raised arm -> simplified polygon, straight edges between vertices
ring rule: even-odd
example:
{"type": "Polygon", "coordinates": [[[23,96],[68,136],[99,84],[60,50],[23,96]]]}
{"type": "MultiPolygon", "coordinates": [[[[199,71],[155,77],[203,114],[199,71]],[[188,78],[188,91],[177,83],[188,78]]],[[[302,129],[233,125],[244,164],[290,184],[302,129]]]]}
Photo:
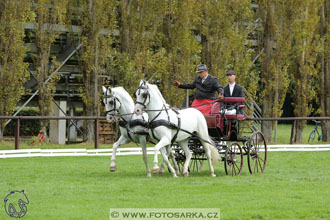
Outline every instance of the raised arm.
{"type": "Polygon", "coordinates": [[[184,84],[186,83],[180,83],[179,81],[175,80],[174,82],[173,80],[173,85],[177,86],[179,88],[188,89],[192,89],[196,88],[195,80],[193,83],[184,84]]]}

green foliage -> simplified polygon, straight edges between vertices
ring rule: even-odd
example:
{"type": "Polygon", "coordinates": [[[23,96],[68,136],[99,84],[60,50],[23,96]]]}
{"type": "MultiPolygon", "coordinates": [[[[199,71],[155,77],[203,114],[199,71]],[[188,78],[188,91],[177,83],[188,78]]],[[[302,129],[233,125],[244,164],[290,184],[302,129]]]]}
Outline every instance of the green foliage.
{"type": "Polygon", "coordinates": [[[260,51],[261,75],[262,76],[261,81],[262,84],[261,97],[263,105],[263,115],[267,117],[279,117],[282,113],[281,111],[289,84],[288,67],[290,63],[289,54],[291,45],[290,38],[292,34],[290,27],[292,20],[290,1],[268,1],[258,0],[259,8],[257,16],[261,18],[261,25],[257,30],[262,37],[262,41],[260,43],[261,47],[260,51]]]}
{"type": "MultiPolygon", "coordinates": [[[[27,0],[23,0],[18,3],[17,1],[5,0],[0,2],[0,83],[0,115],[11,115],[20,99],[25,92],[23,85],[28,79],[28,74],[26,70],[27,64],[24,63],[25,49],[23,40],[24,36],[24,30],[21,25],[23,23],[29,21],[29,7],[27,0]]],[[[0,133],[2,133],[4,128],[5,120],[0,120],[0,133]]],[[[0,140],[2,135],[0,134],[0,140]]]]}
{"type": "Polygon", "coordinates": [[[99,115],[99,93],[98,89],[101,81],[98,79],[100,74],[105,74],[105,70],[104,66],[106,63],[111,51],[112,38],[112,34],[116,25],[114,17],[114,9],[116,5],[116,1],[99,0],[97,1],[93,0],[83,1],[76,0],[70,2],[70,7],[79,8],[82,10],[77,10],[68,17],[71,22],[74,17],[80,22],[82,30],[78,36],[79,40],[82,44],[82,47],[79,52],[80,53],[79,62],[82,70],[84,81],[84,85],[82,97],[86,108],[85,111],[87,115],[99,115]]]}
{"type": "MultiPolygon", "coordinates": [[[[185,91],[172,86],[172,82],[174,79],[185,82],[193,81],[195,78],[195,73],[196,65],[200,63],[200,58],[201,46],[197,40],[193,31],[196,27],[196,23],[198,20],[197,13],[198,15],[198,5],[194,2],[196,1],[187,0],[183,1],[168,1],[166,7],[162,28],[162,44],[165,49],[163,52],[167,59],[163,59],[161,63],[158,58],[156,61],[161,67],[157,76],[161,82],[160,89],[163,93],[163,95],[169,104],[181,107],[183,100],[185,97],[185,91]]],[[[162,51],[160,51],[161,56],[162,51]]]]}
{"type": "Polygon", "coordinates": [[[251,52],[246,44],[246,40],[251,29],[253,15],[249,0],[239,1],[238,0],[232,1],[211,1],[201,2],[200,20],[197,27],[202,37],[203,50],[202,55],[202,61],[208,64],[212,73],[218,77],[223,85],[227,84],[225,74],[228,70],[233,70],[237,72],[237,81],[247,89],[254,96],[257,89],[256,84],[257,79],[256,74],[252,71],[250,69],[252,65],[251,52]]]}
{"type": "MultiPolygon", "coordinates": [[[[37,136],[41,128],[38,120],[21,120],[20,123],[20,134],[23,136],[37,136]]],[[[15,135],[16,127],[16,120],[12,120],[6,127],[4,134],[4,136],[13,136],[15,135]]],[[[40,115],[38,110],[31,108],[26,108],[28,109],[24,109],[18,113],[18,116],[38,116],[40,115]]]]}
{"type": "MultiPolygon", "coordinates": [[[[294,100],[294,114],[301,117],[310,115],[311,110],[311,102],[316,96],[316,90],[315,86],[312,82],[316,79],[319,72],[319,64],[317,64],[317,56],[320,50],[319,43],[320,38],[318,33],[319,17],[318,12],[321,6],[322,2],[321,0],[309,0],[302,4],[295,4],[295,7],[292,7],[292,11],[296,16],[292,26],[291,25],[292,37],[292,47],[291,54],[293,63],[291,65],[292,76],[293,93],[296,98],[294,100]]],[[[302,136],[301,132],[305,125],[306,121],[300,121],[297,123],[296,136],[296,142],[302,142],[302,136]]]]}
{"type": "MultiPolygon", "coordinates": [[[[35,26],[36,30],[34,34],[35,36],[35,43],[37,48],[37,52],[33,57],[33,61],[37,68],[35,74],[35,76],[38,82],[39,96],[39,103],[40,115],[45,116],[49,115],[51,110],[51,106],[52,98],[56,90],[55,84],[57,79],[56,76],[51,74],[55,70],[56,64],[54,59],[51,63],[51,55],[50,53],[52,44],[59,35],[59,32],[54,31],[54,27],[59,24],[64,24],[64,20],[66,13],[67,4],[68,0],[30,0],[30,4],[35,3],[32,8],[34,17],[33,22],[34,27],[35,26]],[[45,85],[46,80],[50,77],[49,82],[45,85]]],[[[45,121],[39,121],[44,125],[45,121]]]]}

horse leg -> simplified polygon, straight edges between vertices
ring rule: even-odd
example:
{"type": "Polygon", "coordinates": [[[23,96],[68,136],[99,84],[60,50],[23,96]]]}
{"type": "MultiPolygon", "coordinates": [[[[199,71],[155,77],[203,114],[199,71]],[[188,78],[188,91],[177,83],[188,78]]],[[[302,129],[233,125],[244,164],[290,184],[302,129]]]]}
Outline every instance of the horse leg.
{"type": "Polygon", "coordinates": [[[180,171],[179,167],[175,158],[175,156],[171,150],[171,145],[169,145],[167,146],[167,150],[168,152],[170,157],[171,157],[174,167],[175,170],[177,175],[179,176],[180,175],[180,171]]]}
{"type": "Polygon", "coordinates": [[[152,173],[159,173],[160,171],[160,169],[158,165],[158,149],[157,151],[155,147],[154,149],[154,153],[153,168],[152,173]]]}
{"type": "Polygon", "coordinates": [[[173,177],[177,177],[176,173],[174,169],[171,165],[168,159],[167,153],[165,147],[165,146],[169,145],[170,141],[167,139],[169,138],[163,137],[157,144],[155,147],[155,149],[159,149],[160,153],[162,154],[163,160],[166,164],[168,167],[168,168],[173,175],[173,177]]]}
{"type": "Polygon", "coordinates": [[[112,172],[116,171],[116,165],[115,161],[116,159],[116,155],[117,147],[121,145],[125,144],[129,142],[130,141],[123,136],[120,136],[120,137],[117,142],[116,141],[113,145],[113,148],[111,160],[110,167],[110,172],[112,172]]]}
{"type": "Polygon", "coordinates": [[[147,172],[147,177],[151,177],[151,173],[148,163],[147,151],[146,146],[146,141],[145,137],[140,137],[140,143],[142,148],[143,156],[143,160],[144,160],[147,172]]]}
{"type": "Polygon", "coordinates": [[[164,175],[164,171],[165,163],[163,159],[158,173],[161,177],[162,176],[164,175]]]}
{"type": "Polygon", "coordinates": [[[208,162],[210,171],[212,177],[216,177],[215,173],[214,175],[214,170],[211,157],[211,150],[209,144],[203,141],[202,140],[202,144],[204,148],[205,152],[205,153],[207,157],[208,162]]]}
{"type": "MultiPolygon", "coordinates": [[[[171,158],[173,162],[175,171],[177,175],[180,175],[180,172],[177,164],[173,154],[172,154],[171,150],[170,146],[171,147],[169,144],[166,148],[167,156],[171,156],[171,158]]],[[[159,175],[162,176],[164,175],[164,171],[165,163],[163,159],[159,170],[159,175]]]]}
{"type": "Polygon", "coordinates": [[[183,173],[184,177],[188,177],[189,175],[188,167],[192,156],[192,154],[189,149],[188,144],[188,140],[183,141],[179,142],[179,144],[182,148],[185,154],[186,158],[186,159],[183,166],[183,173]]]}

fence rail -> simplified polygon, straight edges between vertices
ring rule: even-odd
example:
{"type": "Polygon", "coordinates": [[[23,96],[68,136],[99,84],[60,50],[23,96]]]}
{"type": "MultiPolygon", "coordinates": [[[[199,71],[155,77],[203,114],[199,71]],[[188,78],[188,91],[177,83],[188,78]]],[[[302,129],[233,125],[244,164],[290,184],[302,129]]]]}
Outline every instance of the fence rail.
{"type": "MultiPolygon", "coordinates": [[[[7,119],[16,120],[15,142],[15,149],[17,150],[19,149],[20,137],[20,121],[23,120],[94,120],[95,124],[94,129],[94,145],[95,149],[98,149],[99,137],[98,133],[99,133],[98,129],[99,121],[102,120],[106,120],[106,117],[96,116],[0,116],[0,120],[7,119]]],[[[244,119],[247,120],[268,121],[293,121],[292,131],[294,127],[297,120],[330,120],[330,117],[289,117],[267,118],[260,118],[248,117],[244,119]]],[[[292,142],[292,134],[293,132],[291,132],[290,145],[292,142]]]]}
{"type": "MultiPolygon", "coordinates": [[[[76,156],[108,156],[112,155],[113,149],[25,149],[23,150],[0,150],[0,159],[11,158],[18,158],[39,157],[53,157],[76,156]]],[[[326,145],[267,145],[267,151],[330,151],[330,144],[326,145]]],[[[142,155],[142,149],[138,147],[133,148],[117,148],[117,151],[116,155],[142,155]]],[[[147,147],[147,154],[154,154],[154,147],[147,147]]]]}

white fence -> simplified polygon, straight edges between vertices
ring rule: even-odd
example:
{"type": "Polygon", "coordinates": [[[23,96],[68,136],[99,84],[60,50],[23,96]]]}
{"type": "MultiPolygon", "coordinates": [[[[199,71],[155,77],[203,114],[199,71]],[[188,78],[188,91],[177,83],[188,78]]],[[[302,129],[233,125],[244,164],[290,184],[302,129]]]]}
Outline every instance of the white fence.
{"type": "MultiPolygon", "coordinates": [[[[23,150],[0,150],[0,159],[7,158],[12,158],[33,157],[44,157],[67,156],[110,156],[112,153],[112,149],[25,149],[23,150]]],[[[268,151],[330,151],[330,145],[268,145],[267,148],[268,151]]],[[[141,148],[136,147],[132,148],[117,148],[117,155],[141,155],[142,153],[141,148]]],[[[147,148],[147,154],[154,154],[154,149],[154,147],[147,148]]]]}

